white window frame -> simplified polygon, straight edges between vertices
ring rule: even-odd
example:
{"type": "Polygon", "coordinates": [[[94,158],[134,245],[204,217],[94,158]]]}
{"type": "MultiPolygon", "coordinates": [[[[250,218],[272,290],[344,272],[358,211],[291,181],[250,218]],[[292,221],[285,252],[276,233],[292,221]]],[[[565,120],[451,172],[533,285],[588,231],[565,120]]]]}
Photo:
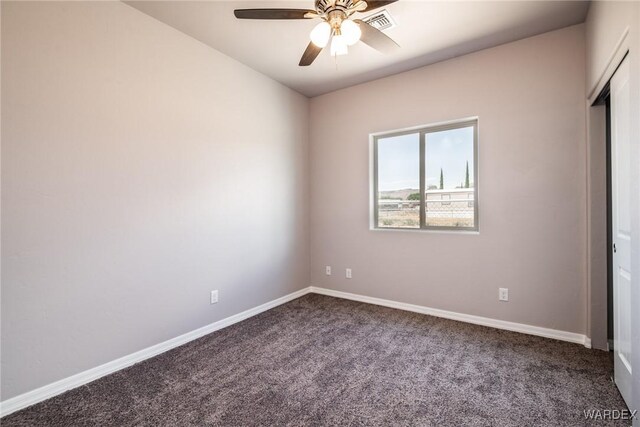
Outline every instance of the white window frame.
{"type": "Polygon", "coordinates": [[[440,231],[460,233],[479,233],[479,131],[479,117],[471,117],[451,121],[375,133],[369,134],[370,152],[370,230],[417,231],[440,231]],[[473,154],[474,212],[474,227],[438,226],[426,226],[425,196],[426,184],[425,180],[426,174],[425,154],[426,144],[426,135],[430,133],[460,128],[473,127],[474,131],[473,154]],[[420,228],[396,227],[378,227],[378,176],[377,165],[378,139],[419,133],[420,179],[420,228]]]}

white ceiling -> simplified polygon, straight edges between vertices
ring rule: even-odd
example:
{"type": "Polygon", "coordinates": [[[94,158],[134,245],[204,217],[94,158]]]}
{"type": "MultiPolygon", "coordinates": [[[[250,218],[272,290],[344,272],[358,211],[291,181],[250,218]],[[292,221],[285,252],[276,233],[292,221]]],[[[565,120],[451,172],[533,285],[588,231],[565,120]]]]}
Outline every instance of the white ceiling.
{"type": "Polygon", "coordinates": [[[262,21],[254,20],[237,20],[232,11],[237,8],[263,8],[268,7],[313,9],[313,0],[297,1],[268,0],[252,1],[125,1],[131,6],[193,37],[299,92],[310,97],[465,54],[578,23],[584,22],[588,7],[588,1],[429,1],[401,0],[386,7],[397,23],[398,27],[385,31],[402,47],[397,54],[385,55],[361,43],[349,48],[349,55],[337,57],[337,64],[326,48],[310,67],[299,67],[298,62],[309,41],[309,33],[319,20],[262,21]]]}

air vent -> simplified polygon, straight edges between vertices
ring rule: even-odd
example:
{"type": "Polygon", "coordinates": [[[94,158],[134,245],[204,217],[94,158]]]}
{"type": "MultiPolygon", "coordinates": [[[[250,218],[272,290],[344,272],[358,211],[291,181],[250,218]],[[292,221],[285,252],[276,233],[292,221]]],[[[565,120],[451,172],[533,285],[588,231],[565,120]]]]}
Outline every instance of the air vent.
{"type": "Polygon", "coordinates": [[[382,10],[375,13],[364,18],[363,21],[368,24],[379,30],[385,30],[396,27],[397,25],[395,21],[389,12],[385,9],[382,10]]]}

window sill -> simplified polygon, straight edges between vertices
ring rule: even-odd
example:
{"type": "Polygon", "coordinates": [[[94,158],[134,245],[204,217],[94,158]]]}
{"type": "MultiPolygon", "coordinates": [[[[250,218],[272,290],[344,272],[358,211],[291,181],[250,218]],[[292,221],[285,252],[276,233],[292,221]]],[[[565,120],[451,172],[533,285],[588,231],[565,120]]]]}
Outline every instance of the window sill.
{"type": "Polygon", "coordinates": [[[472,235],[478,235],[480,234],[479,230],[447,230],[425,229],[418,229],[396,228],[382,228],[370,227],[369,230],[379,232],[392,232],[421,233],[444,234],[472,235]]]}

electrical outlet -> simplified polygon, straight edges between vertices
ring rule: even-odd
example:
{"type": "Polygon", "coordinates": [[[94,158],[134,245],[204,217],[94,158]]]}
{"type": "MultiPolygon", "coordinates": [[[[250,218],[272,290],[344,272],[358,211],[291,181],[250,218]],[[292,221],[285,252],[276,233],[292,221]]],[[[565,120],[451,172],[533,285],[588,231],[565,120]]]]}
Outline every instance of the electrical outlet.
{"type": "Polygon", "coordinates": [[[218,303],[218,290],[212,290],[210,296],[210,303],[213,304],[218,303]]]}
{"type": "Polygon", "coordinates": [[[499,288],[499,300],[502,301],[507,301],[507,303],[509,299],[508,294],[508,288],[499,288]]]}
{"type": "Polygon", "coordinates": [[[345,275],[347,279],[351,279],[352,277],[352,272],[351,268],[347,268],[346,270],[346,274],[345,275]]]}
{"type": "Polygon", "coordinates": [[[331,266],[327,266],[325,267],[326,275],[329,276],[331,275],[331,266]]]}

